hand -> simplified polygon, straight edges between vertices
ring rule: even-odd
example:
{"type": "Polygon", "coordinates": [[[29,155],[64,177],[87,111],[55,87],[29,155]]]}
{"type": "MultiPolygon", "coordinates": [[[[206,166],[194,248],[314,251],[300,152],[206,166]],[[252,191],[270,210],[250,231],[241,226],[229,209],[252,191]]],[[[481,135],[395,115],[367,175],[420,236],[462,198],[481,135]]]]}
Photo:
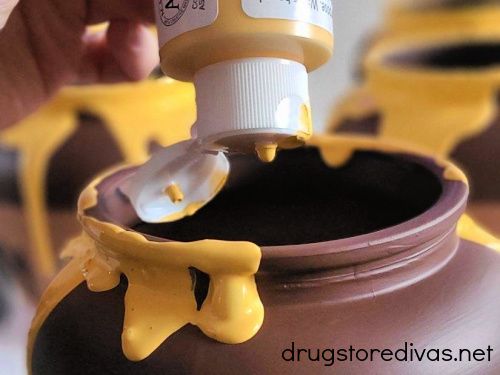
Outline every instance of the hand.
{"type": "Polygon", "coordinates": [[[0,0],[0,28],[5,25],[0,31],[0,128],[13,124],[29,114],[57,93],[62,86],[74,83],[116,82],[126,80],[139,80],[145,78],[152,70],[158,62],[158,51],[156,38],[146,25],[154,20],[152,0],[0,0]],[[100,23],[110,21],[108,30],[97,34],[86,31],[86,25],[100,23]]]}

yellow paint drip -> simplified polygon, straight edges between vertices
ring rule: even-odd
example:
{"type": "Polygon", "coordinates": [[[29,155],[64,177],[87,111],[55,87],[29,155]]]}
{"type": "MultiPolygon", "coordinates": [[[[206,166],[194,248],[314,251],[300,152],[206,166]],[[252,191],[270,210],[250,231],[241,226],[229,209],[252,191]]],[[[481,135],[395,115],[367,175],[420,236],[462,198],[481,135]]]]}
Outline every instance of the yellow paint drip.
{"type": "Polygon", "coordinates": [[[269,163],[275,160],[277,153],[278,148],[278,144],[270,142],[271,143],[260,143],[256,144],[256,152],[260,160],[266,163],[269,163]]]}
{"type": "Polygon", "coordinates": [[[73,87],[65,89],[50,103],[22,122],[0,133],[0,143],[19,151],[21,156],[20,173],[20,187],[28,225],[28,233],[31,249],[34,255],[35,269],[45,278],[51,278],[56,270],[55,252],[51,242],[45,192],[45,180],[50,159],[54,154],[77,129],[77,115],[79,111],[85,111],[101,118],[107,128],[118,144],[126,162],[131,163],[141,163],[147,159],[150,142],[155,141],[163,145],[173,144],[190,137],[189,129],[196,119],[193,85],[177,82],[166,78],[160,80],[102,86],[73,87]]]}
{"type": "Polygon", "coordinates": [[[173,203],[178,203],[183,201],[184,199],[184,195],[182,191],[178,185],[174,183],[172,183],[165,189],[165,193],[170,199],[173,203]]]}
{"type": "Polygon", "coordinates": [[[78,281],[85,279],[90,290],[97,291],[110,290],[118,285],[121,273],[128,278],[128,286],[125,298],[125,314],[122,337],[122,347],[127,358],[134,361],[145,359],[172,334],[187,324],[197,325],[207,336],[224,343],[237,344],[249,340],[259,331],[264,319],[264,309],[258,294],[254,276],[260,266],[261,250],[257,245],[247,242],[231,242],[212,240],[199,241],[190,243],[150,241],[139,233],[126,230],[116,225],[98,220],[85,214],[85,210],[96,205],[97,193],[95,187],[101,179],[97,179],[82,194],[79,201],[79,218],[84,229],[82,235],[70,243],[63,254],[74,258],[45,294],[30,332],[30,357],[37,333],[50,312],[75,285],[75,278],[65,281],[65,275],[75,271],[79,276],[78,281]],[[206,300],[198,312],[189,270],[192,266],[210,276],[210,285],[206,300]]]}
{"type": "Polygon", "coordinates": [[[43,324],[55,307],[80,284],[85,280],[82,274],[79,270],[79,266],[78,261],[75,259],[69,262],[59,273],[50,284],[42,296],[35,315],[32,322],[28,337],[27,358],[27,367],[30,374],[32,373],[32,355],[37,335],[43,324]]]}
{"type": "MultiPolygon", "coordinates": [[[[190,203],[179,212],[175,212],[170,215],[164,217],[160,222],[164,223],[177,221],[182,219],[193,215],[200,209],[208,203],[205,201],[196,201],[190,203]]],[[[215,197],[222,189],[225,185],[229,174],[219,171],[214,171],[210,177],[213,181],[211,185],[214,187],[213,193],[215,197]]]]}
{"type": "Polygon", "coordinates": [[[313,125],[312,121],[311,110],[309,106],[305,104],[302,104],[300,110],[300,118],[299,120],[303,130],[303,133],[309,135],[309,137],[312,135],[313,131],[313,125]]]}

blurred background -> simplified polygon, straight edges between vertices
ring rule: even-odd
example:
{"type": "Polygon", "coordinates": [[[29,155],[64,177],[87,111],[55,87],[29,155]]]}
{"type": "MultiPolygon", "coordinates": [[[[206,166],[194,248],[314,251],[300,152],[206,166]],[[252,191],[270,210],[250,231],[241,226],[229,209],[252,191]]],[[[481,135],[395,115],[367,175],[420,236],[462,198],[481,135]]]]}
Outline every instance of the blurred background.
{"type": "Polygon", "coordinates": [[[363,39],[369,36],[371,32],[375,32],[381,21],[384,8],[384,0],[334,0],[335,53],[333,58],[327,65],[312,73],[310,82],[314,124],[317,131],[324,131],[333,109],[332,105],[350,88],[353,78],[358,68],[357,62],[362,52],[363,39]]]}

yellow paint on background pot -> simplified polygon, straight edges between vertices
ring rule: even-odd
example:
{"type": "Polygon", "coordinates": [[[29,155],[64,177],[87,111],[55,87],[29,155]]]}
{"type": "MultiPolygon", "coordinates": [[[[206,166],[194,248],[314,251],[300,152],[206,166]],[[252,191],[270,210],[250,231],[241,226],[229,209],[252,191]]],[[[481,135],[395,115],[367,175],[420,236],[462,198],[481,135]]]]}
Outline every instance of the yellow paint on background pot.
{"type": "Polygon", "coordinates": [[[457,231],[460,237],[467,240],[477,243],[481,244],[499,252],[500,252],[500,240],[483,228],[478,224],[468,215],[464,214],[458,222],[457,231]]]}
{"type": "Polygon", "coordinates": [[[126,83],[113,85],[77,86],[64,89],[54,100],[20,123],[0,133],[0,144],[20,152],[20,189],[28,225],[28,232],[30,247],[34,254],[36,269],[44,278],[51,278],[56,270],[56,261],[50,235],[45,189],[45,180],[50,159],[63,144],[77,129],[78,113],[82,111],[88,112],[100,118],[117,143],[124,157],[124,161],[130,163],[141,163],[147,159],[151,140],[163,145],[175,143],[190,137],[190,127],[196,119],[196,113],[194,101],[194,89],[192,85],[165,78],[158,80],[150,80],[139,83],[126,83]]]}
{"type": "Polygon", "coordinates": [[[394,1],[388,10],[383,30],[382,39],[393,36],[413,36],[417,33],[432,33],[437,34],[450,32],[459,33],[474,31],[483,32],[500,31],[500,5],[485,4],[477,5],[471,4],[467,6],[430,7],[426,9],[424,7],[418,8],[414,5],[405,5],[400,1],[394,1]]]}
{"type": "Polygon", "coordinates": [[[452,181],[459,181],[468,186],[468,180],[463,171],[450,161],[438,155],[429,152],[424,148],[414,144],[384,139],[383,141],[373,137],[350,135],[344,136],[340,135],[330,136],[317,136],[312,138],[308,143],[308,145],[316,146],[320,149],[324,162],[331,167],[340,167],[349,161],[356,151],[372,151],[384,153],[394,153],[414,155],[433,159],[435,163],[443,168],[443,175],[444,179],[452,181]]]}
{"type": "Polygon", "coordinates": [[[497,110],[496,101],[496,94],[500,84],[500,66],[471,69],[446,69],[405,66],[387,62],[388,57],[404,52],[437,46],[457,45],[478,42],[491,42],[500,43],[500,32],[496,34],[471,33],[456,35],[441,35],[431,38],[399,39],[378,45],[369,55],[366,62],[366,86],[376,102],[381,119],[379,137],[414,143],[442,156],[448,156],[455,147],[465,139],[483,132],[491,122],[497,110]]]}
{"type": "MultiPolygon", "coordinates": [[[[64,297],[85,280],[89,289],[96,292],[110,290],[118,285],[121,273],[126,276],[129,284],[125,298],[125,316],[122,339],[122,344],[125,355],[132,360],[144,359],[163,343],[171,334],[187,324],[195,324],[208,336],[224,343],[237,344],[250,339],[260,330],[264,317],[264,309],[258,293],[254,275],[258,272],[262,255],[259,246],[249,242],[233,242],[209,240],[188,243],[172,242],[157,242],[147,239],[141,234],[89,216],[86,211],[97,204],[97,194],[96,187],[105,176],[92,183],[82,194],[79,201],[79,217],[85,232],[69,244],[64,255],[72,258],[69,264],[53,282],[43,296],[30,332],[28,355],[30,361],[37,334],[45,320],[64,297]],[[197,310],[189,270],[191,266],[210,275],[210,283],[208,295],[200,311],[197,310]]],[[[355,151],[376,151],[384,153],[401,153],[429,157],[425,152],[414,148],[410,150],[398,143],[383,142],[365,137],[322,136],[313,138],[308,144],[319,148],[326,163],[335,168],[348,161],[355,151]]],[[[459,226],[459,234],[467,239],[490,246],[494,238],[479,230],[470,219],[464,218],[459,226]]],[[[463,173],[449,161],[434,157],[438,164],[442,166],[445,178],[468,183],[463,173]]]]}

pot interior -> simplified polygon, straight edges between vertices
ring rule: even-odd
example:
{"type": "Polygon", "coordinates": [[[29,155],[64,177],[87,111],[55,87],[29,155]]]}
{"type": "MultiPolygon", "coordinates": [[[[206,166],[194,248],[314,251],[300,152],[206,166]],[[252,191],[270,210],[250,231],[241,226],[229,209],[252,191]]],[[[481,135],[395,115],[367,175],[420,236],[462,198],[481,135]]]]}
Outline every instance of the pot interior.
{"type": "Polygon", "coordinates": [[[488,68],[500,65],[500,41],[479,40],[475,41],[465,41],[458,43],[436,45],[406,50],[391,54],[385,59],[386,64],[393,66],[408,68],[445,70],[462,69],[475,69],[488,68]]]}
{"type": "Polygon", "coordinates": [[[239,156],[232,158],[232,171],[226,187],[215,199],[193,216],[176,222],[164,224],[138,223],[133,229],[142,233],[178,241],[191,241],[207,239],[215,239],[235,241],[251,241],[261,246],[293,245],[329,241],[369,233],[402,223],[423,213],[437,201],[442,192],[442,181],[435,172],[411,156],[386,154],[371,152],[356,152],[351,160],[341,168],[331,168],[324,163],[318,149],[312,147],[280,152],[275,162],[268,164],[261,163],[255,157],[239,156]]]}

